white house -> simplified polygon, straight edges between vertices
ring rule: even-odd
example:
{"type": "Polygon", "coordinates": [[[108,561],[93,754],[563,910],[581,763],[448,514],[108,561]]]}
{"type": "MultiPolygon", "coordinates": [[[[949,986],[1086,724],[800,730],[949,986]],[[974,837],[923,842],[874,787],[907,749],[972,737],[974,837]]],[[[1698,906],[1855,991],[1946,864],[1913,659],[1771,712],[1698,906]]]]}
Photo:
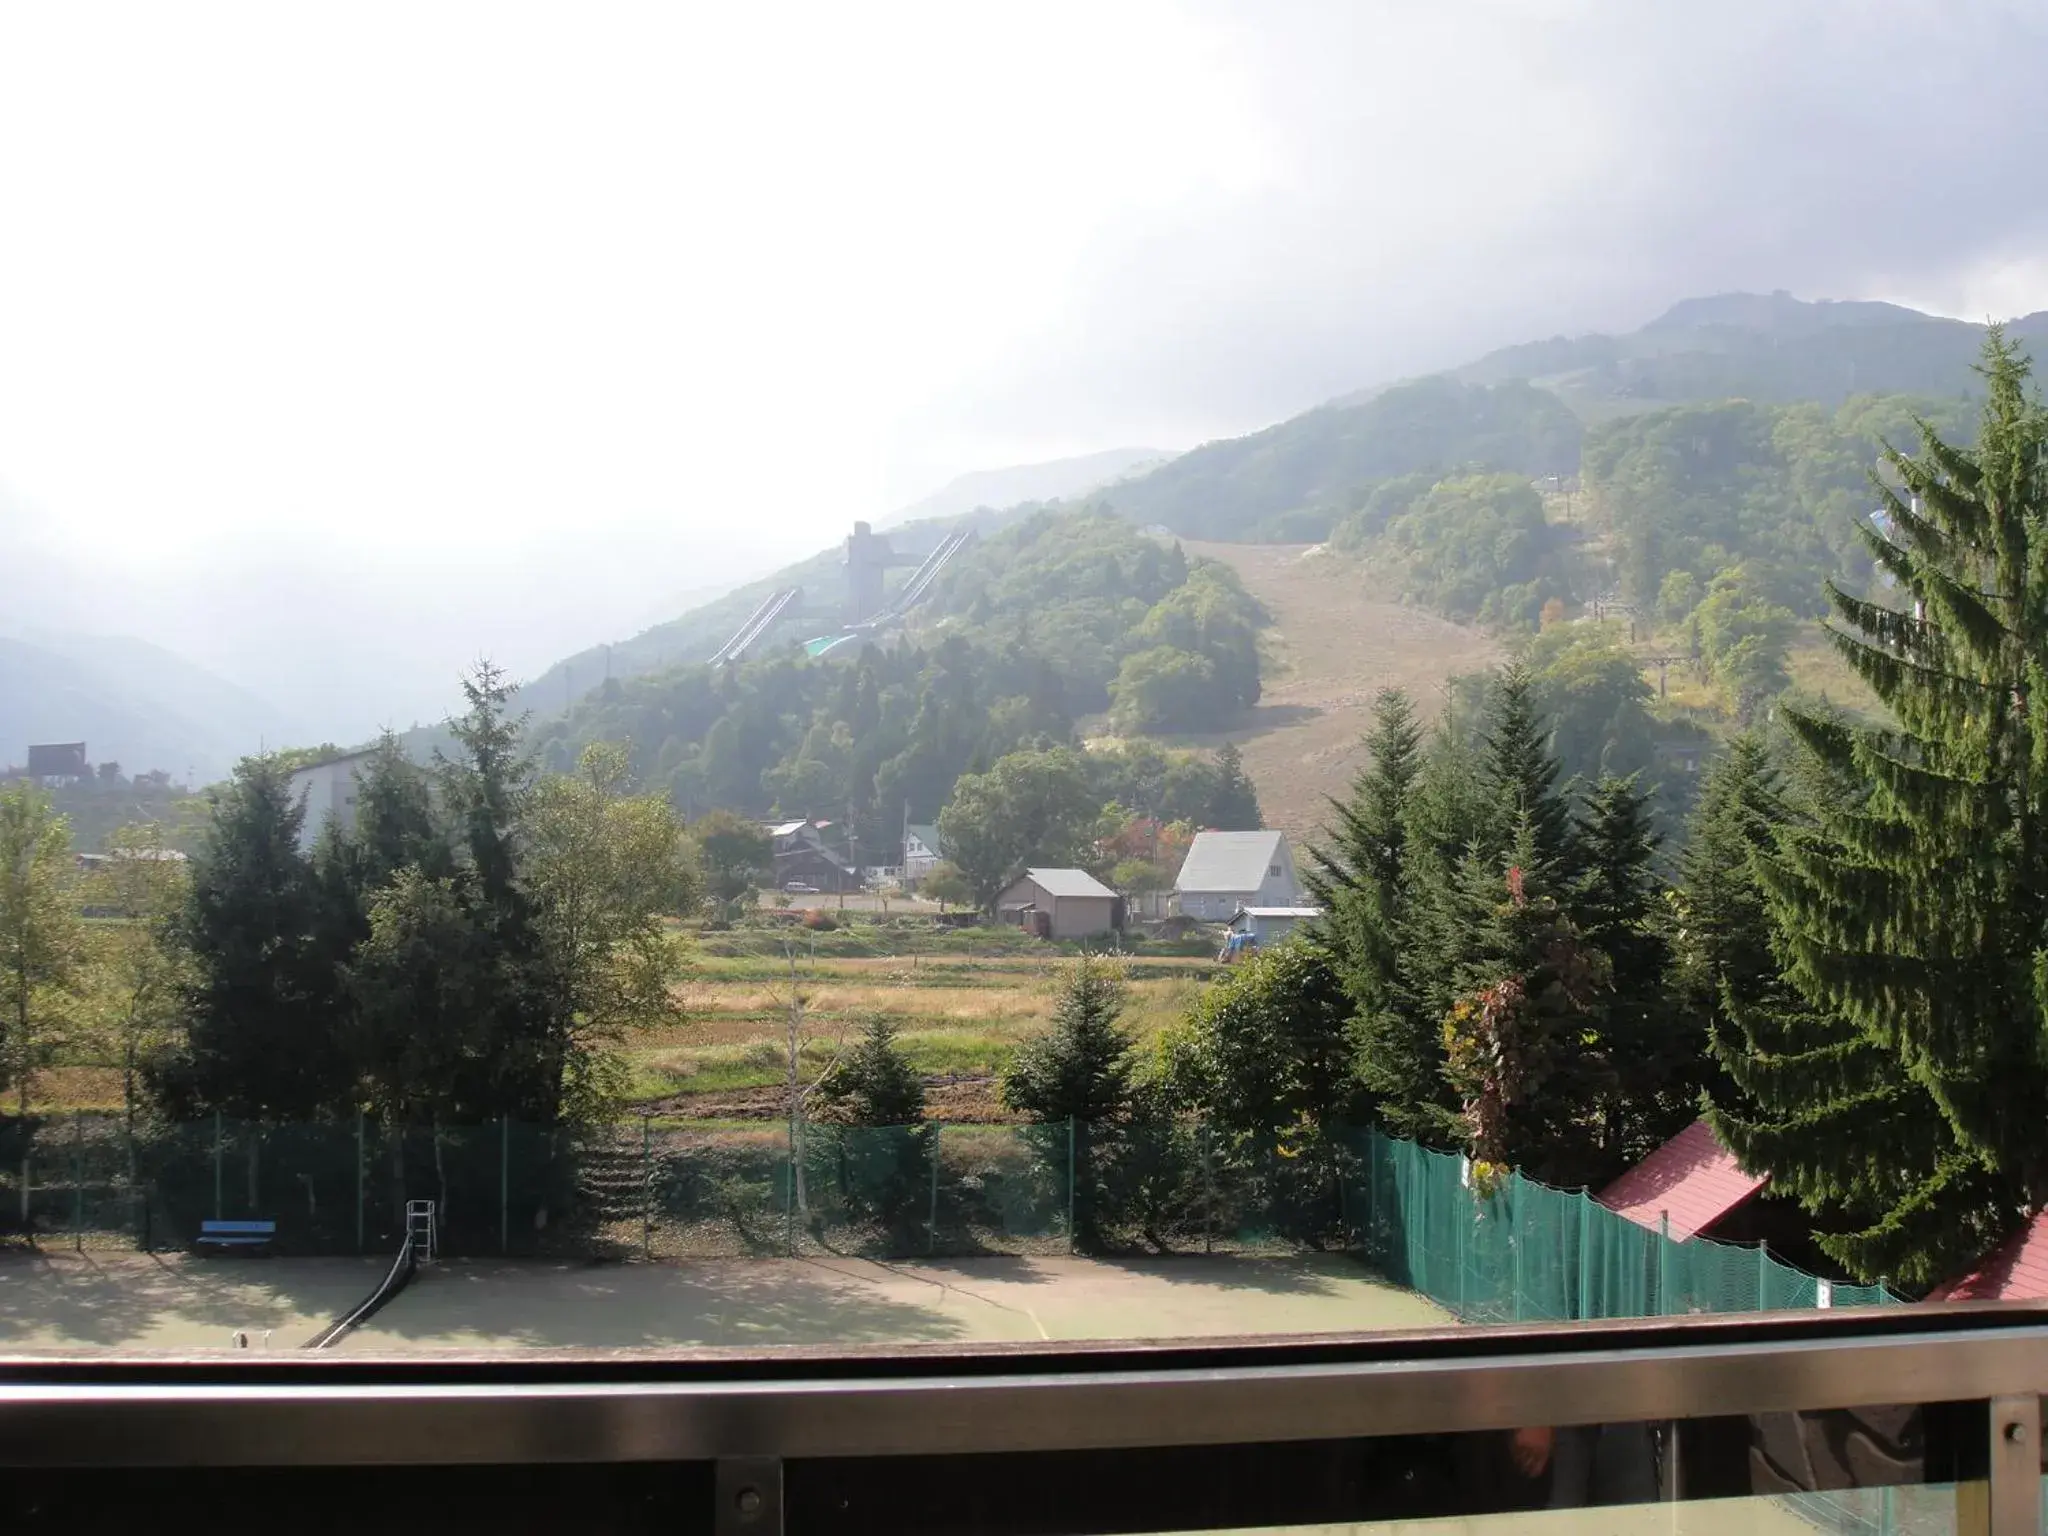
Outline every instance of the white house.
{"type": "Polygon", "coordinates": [[[1293,856],[1284,833],[1269,831],[1203,831],[1195,837],[1175,882],[1175,905],[1182,915],[1208,921],[1225,922],[1246,907],[1283,908],[1300,906],[1302,892],[1293,856]]]}
{"type": "Polygon", "coordinates": [[[359,782],[358,773],[371,752],[367,750],[332,757],[296,770],[290,777],[290,797],[304,806],[305,812],[298,836],[299,851],[308,852],[329,820],[335,821],[344,832],[354,829],[359,782]]]}
{"type": "Polygon", "coordinates": [[[902,862],[902,876],[905,882],[913,885],[927,875],[945,856],[936,826],[929,824],[907,824],[905,828],[902,862]]]}

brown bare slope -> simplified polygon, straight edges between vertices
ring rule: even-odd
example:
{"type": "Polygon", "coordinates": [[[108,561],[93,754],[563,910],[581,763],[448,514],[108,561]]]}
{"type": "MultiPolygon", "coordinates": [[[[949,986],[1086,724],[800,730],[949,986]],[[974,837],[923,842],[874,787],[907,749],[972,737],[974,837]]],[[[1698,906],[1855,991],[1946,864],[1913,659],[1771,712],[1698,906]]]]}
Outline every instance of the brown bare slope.
{"type": "Polygon", "coordinates": [[[1367,578],[1353,564],[1313,546],[1183,542],[1187,552],[1229,564],[1272,614],[1273,624],[1262,638],[1270,661],[1261,702],[1228,737],[1239,742],[1269,826],[1284,830],[1298,842],[1318,831],[1327,816],[1326,796],[1342,795],[1363,762],[1362,736],[1369,725],[1372,700],[1387,685],[1406,688],[1426,716],[1433,716],[1443,701],[1438,686],[1453,675],[1483,669],[1499,659],[1499,647],[1481,630],[1456,624],[1422,610],[1368,596],[1367,578]]]}

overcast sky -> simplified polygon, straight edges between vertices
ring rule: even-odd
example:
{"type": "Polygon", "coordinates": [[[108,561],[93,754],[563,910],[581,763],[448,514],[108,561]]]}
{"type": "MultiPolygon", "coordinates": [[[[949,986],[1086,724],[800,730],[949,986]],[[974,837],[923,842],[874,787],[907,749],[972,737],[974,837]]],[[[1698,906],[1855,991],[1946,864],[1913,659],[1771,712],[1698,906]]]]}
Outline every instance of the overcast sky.
{"type": "Polygon", "coordinates": [[[1261,426],[1338,393],[1538,335],[1636,326],[1683,296],[1740,288],[1892,299],[1974,319],[2048,307],[2048,14],[2038,3],[1559,0],[1214,3],[686,5],[0,4],[0,622],[71,624],[156,638],[274,695],[296,690],[333,735],[437,714],[463,661],[485,651],[528,673],[567,649],[641,628],[668,597],[804,555],[959,472],[1135,443],[1173,447],[1261,426]]]}

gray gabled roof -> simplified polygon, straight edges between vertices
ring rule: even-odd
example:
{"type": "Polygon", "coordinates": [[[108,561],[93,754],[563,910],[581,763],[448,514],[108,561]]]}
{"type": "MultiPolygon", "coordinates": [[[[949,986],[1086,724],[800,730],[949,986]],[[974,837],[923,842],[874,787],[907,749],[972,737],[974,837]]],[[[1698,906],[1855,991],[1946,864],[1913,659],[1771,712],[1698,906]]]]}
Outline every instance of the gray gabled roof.
{"type": "Polygon", "coordinates": [[[944,858],[944,850],[936,824],[919,824],[911,823],[906,826],[906,835],[915,838],[934,853],[944,858]]]}
{"type": "Polygon", "coordinates": [[[1114,898],[1117,893],[1083,870],[1071,868],[1052,869],[1029,868],[1023,874],[1048,895],[1055,898],[1072,897],[1114,898]]]}
{"type": "Polygon", "coordinates": [[[1279,851],[1284,835],[1277,830],[1254,831],[1204,831],[1196,835],[1174,884],[1177,893],[1227,893],[1256,891],[1266,879],[1269,866],[1281,862],[1279,851]]]}

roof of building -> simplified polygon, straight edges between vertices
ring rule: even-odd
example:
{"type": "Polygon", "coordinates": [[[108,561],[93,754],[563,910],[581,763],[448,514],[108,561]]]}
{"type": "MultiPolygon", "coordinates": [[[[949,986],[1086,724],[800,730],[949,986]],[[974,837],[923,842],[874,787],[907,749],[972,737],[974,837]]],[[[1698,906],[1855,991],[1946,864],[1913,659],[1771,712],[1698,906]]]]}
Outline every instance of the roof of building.
{"type": "Polygon", "coordinates": [[[1114,898],[1117,893],[1081,869],[1067,868],[1052,869],[1042,868],[1028,868],[1020,878],[1028,879],[1047,895],[1056,899],[1069,897],[1092,898],[1114,898]]]}
{"type": "Polygon", "coordinates": [[[1310,906],[1247,906],[1239,909],[1236,915],[1265,919],[1278,919],[1311,920],[1322,916],[1322,908],[1310,906]]]}
{"type": "Polygon", "coordinates": [[[1704,1119],[1697,1120],[1599,1193],[1599,1203],[1643,1227],[1658,1231],[1668,1215],[1670,1237],[1682,1241],[1711,1226],[1769,1184],[1768,1176],[1745,1174],[1704,1119]]]}
{"type": "Polygon", "coordinates": [[[914,838],[926,847],[943,856],[944,851],[939,832],[935,824],[913,824],[906,824],[906,835],[914,838]]]}
{"type": "Polygon", "coordinates": [[[312,757],[300,763],[291,773],[291,778],[316,770],[369,758],[379,749],[373,746],[351,750],[340,750],[312,757]]]}
{"type": "Polygon", "coordinates": [[[765,829],[771,836],[778,837],[790,836],[811,825],[807,820],[799,819],[781,823],[768,825],[765,829]]]}
{"type": "Polygon", "coordinates": [[[1976,1266],[1971,1272],[1931,1293],[1929,1300],[1987,1300],[2048,1299],[2048,1212],[2035,1216],[1976,1266]]]}
{"type": "Polygon", "coordinates": [[[1220,893],[1255,891],[1266,881],[1268,868],[1279,860],[1279,850],[1285,836],[1280,831],[1202,831],[1195,836],[1174,885],[1179,892],[1220,893]]]}

